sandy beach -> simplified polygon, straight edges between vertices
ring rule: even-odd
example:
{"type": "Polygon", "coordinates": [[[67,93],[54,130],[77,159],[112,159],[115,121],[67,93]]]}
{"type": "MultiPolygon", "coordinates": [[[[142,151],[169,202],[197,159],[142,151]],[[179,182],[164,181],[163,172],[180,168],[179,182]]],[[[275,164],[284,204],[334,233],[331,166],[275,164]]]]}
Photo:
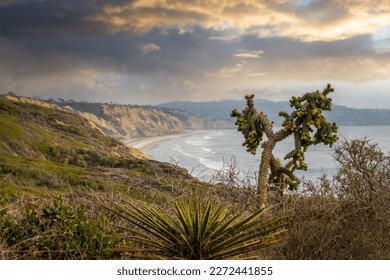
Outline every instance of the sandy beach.
{"type": "Polygon", "coordinates": [[[128,145],[129,145],[134,148],[141,150],[141,151],[155,147],[159,142],[173,139],[194,134],[194,132],[188,131],[185,132],[176,134],[165,135],[153,137],[138,138],[130,139],[121,139],[121,141],[128,145]]]}

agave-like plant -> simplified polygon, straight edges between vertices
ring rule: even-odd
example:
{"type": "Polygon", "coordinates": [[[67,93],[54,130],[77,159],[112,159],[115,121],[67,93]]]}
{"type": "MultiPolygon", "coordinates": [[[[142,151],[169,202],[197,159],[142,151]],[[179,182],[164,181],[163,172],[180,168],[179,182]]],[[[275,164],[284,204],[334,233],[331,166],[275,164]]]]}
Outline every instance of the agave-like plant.
{"type": "Polygon", "coordinates": [[[265,217],[269,209],[263,209],[249,215],[229,213],[223,206],[210,201],[203,203],[198,199],[179,199],[171,204],[171,209],[170,213],[158,207],[152,207],[139,204],[129,204],[125,206],[110,201],[105,207],[119,215],[130,223],[130,227],[123,228],[132,235],[128,238],[135,244],[139,244],[143,248],[121,248],[125,251],[132,252],[131,257],[138,259],[219,259],[246,258],[250,252],[278,243],[284,239],[282,233],[286,231],[286,216],[282,215],[275,217],[265,217]]]}

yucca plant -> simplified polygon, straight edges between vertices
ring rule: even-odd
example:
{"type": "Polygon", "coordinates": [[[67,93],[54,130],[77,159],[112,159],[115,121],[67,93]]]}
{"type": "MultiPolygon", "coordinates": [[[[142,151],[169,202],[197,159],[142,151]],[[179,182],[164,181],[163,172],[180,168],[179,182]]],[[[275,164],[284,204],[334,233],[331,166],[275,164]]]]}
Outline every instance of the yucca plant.
{"type": "Polygon", "coordinates": [[[125,206],[112,202],[107,203],[107,208],[129,222],[129,227],[123,229],[131,234],[129,238],[134,244],[139,244],[143,248],[122,248],[123,251],[132,252],[129,256],[139,259],[149,258],[154,259],[219,259],[246,258],[248,253],[277,243],[283,240],[282,233],[285,232],[286,216],[265,217],[269,209],[263,209],[249,215],[229,213],[223,206],[210,201],[203,203],[198,199],[180,199],[170,205],[170,213],[160,208],[130,203],[125,206]]]}

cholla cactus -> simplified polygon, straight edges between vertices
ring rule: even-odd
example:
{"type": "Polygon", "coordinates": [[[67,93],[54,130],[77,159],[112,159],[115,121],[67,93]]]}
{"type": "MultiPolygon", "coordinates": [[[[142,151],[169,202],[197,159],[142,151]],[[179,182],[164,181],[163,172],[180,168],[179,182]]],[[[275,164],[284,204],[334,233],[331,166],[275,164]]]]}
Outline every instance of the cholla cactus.
{"type": "Polygon", "coordinates": [[[305,162],[304,154],[309,146],[321,143],[332,146],[338,139],[336,134],[337,130],[336,124],[328,122],[321,112],[326,111],[330,111],[332,100],[326,96],[335,90],[329,84],[322,92],[318,91],[306,94],[302,97],[292,97],[289,105],[295,109],[291,114],[284,112],[280,112],[279,115],[285,118],[282,125],[282,129],[276,132],[273,131],[273,125],[264,113],[257,111],[254,107],[254,94],[245,96],[247,101],[247,105],[241,113],[234,109],[231,115],[236,118],[236,124],[238,127],[238,131],[242,132],[244,136],[243,146],[246,146],[248,152],[255,154],[259,145],[263,149],[260,163],[258,181],[258,191],[260,195],[261,205],[264,208],[267,204],[267,198],[269,183],[276,185],[282,190],[288,186],[291,189],[296,189],[299,184],[299,180],[293,173],[296,169],[303,170],[307,170],[308,166],[305,162]],[[272,152],[277,142],[281,141],[291,135],[294,136],[295,144],[295,148],[285,156],[285,160],[289,160],[285,166],[278,160],[274,158],[272,152]],[[264,133],[268,140],[263,141],[264,133]]]}

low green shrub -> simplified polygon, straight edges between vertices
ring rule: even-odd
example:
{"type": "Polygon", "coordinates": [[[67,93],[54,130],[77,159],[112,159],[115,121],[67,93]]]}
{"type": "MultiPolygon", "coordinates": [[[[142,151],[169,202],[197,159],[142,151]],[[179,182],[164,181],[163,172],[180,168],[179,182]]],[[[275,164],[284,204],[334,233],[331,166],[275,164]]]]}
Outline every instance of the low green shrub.
{"type": "Polygon", "coordinates": [[[17,221],[11,218],[3,209],[0,214],[0,243],[6,244],[7,255],[13,258],[30,259],[111,259],[120,257],[121,253],[111,249],[124,244],[128,245],[119,235],[109,228],[107,216],[101,215],[95,220],[91,220],[86,217],[86,207],[82,205],[74,209],[63,201],[60,195],[54,199],[52,204],[46,205],[39,212],[30,208],[26,208],[23,217],[17,221]]]}

